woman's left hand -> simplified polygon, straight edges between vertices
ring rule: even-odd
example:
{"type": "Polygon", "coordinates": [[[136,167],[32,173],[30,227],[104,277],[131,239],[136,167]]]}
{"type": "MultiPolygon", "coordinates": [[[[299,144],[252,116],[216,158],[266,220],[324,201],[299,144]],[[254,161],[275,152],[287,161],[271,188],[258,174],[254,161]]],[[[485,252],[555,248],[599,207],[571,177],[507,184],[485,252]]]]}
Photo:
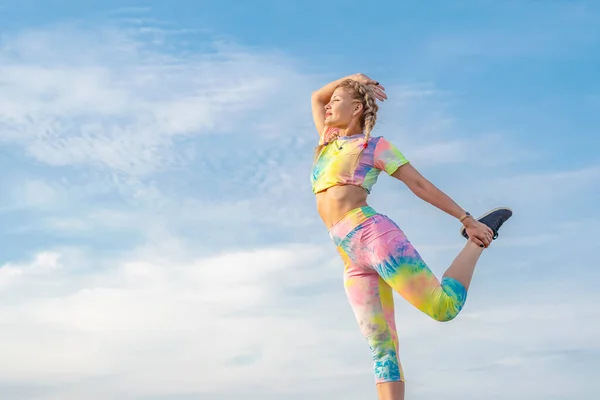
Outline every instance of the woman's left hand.
{"type": "Polygon", "coordinates": [[[353,79],[363,84],[368,86],[372,93],[375,98],[382,102],[386,100],[387,96],[385,92],[385,89],[379,82],[372,79],[366,75],[362,73],[357,74],[353,75],[353,79]]]}
{"type": "Polygon", "coordinates": [[[465,221],[465,228],[466,232],[471,240],[476,244],[482,247],[488,248],[491,243],[493,239],[493,231],[486,225],[470,217],[465,221]]]}

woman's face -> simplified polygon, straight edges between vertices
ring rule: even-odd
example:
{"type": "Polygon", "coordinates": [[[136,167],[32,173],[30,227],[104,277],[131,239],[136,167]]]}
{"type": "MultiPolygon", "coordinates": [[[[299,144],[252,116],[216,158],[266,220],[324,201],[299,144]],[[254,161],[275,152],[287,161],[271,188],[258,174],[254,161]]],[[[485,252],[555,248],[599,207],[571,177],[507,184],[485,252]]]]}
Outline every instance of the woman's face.
{"type": "Polygon", "coordinates": [[[348,128],[352,123],[354,119],[358,118],[362,107],[361,103],[353,98],[347,89],[343,88],[339,88],[334,91],[329,103],[325,107],[325,125],[342,129],[348,128]]]}

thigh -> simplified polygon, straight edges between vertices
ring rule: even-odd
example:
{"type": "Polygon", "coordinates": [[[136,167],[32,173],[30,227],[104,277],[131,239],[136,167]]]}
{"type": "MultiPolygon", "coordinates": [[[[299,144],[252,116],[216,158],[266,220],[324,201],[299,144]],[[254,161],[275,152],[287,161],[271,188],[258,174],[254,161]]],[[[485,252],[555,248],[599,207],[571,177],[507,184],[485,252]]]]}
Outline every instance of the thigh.
{"type": "Polygon", "coordinates": [[[386,218],[381,218],[370,227],[370,240],[365,242],[363,251],[370,255],[369,264],[385,281],[392,289],[424,313],[437,320],[445,320],[448,316],[455,315],[464,302],[466,294],[460,287],[456,287],[447,279],[441,282],[428,266],[400,228],[392,221],[386,218]]]}

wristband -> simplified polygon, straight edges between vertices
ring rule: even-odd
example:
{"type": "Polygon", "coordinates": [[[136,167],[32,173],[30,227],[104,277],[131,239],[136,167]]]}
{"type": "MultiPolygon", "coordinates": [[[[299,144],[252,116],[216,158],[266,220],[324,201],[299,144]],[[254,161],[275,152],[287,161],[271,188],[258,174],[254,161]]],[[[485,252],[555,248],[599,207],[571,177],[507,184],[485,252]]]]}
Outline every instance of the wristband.
{"type": "Polygon", "coordinates": [[[465,220],[467,218],[473,216],[468,212],[466,212],[466,214],[458,220],[462,223],[464,219],[465,220]]]}

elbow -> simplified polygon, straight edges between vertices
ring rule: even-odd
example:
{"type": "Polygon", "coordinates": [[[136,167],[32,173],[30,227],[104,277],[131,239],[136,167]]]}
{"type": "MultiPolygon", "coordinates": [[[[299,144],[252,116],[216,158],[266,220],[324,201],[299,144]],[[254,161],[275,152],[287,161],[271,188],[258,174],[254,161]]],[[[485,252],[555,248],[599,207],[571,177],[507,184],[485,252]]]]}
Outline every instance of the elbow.
{"type": "Polygon", "coordinates": [[[311,104],[315,105],[320,103],[320,101],[319,96],[317,92],[313,92],[311,96],[311,104]]]}
{"type": "Polygon", "coordinates": [[[317,103],[319,104],[323,104],[327,102],[325,100],[324,102],[323,96],[318,89],[317,91],[312,92],[311,96],[311,100],[313,104],[317,103]]]}

